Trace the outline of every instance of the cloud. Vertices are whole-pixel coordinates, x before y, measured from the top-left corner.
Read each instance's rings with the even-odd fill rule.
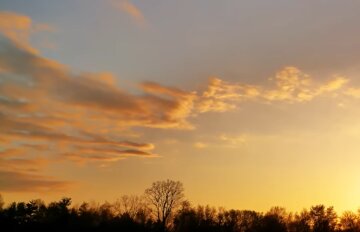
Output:
[[[201,141],[196,142],[192,144],[194,148],[200,149],[211,148],[221,148],[221,149],[225,148],[229,149],[238,148],[242,146],[247,144],[249,141],[251,136],[247,134],[239,134],[241,135],[233,134],[218,134],[216,135],[210,134],[201,137]]]
[[[4,171],[0,170],[0,191],[7,192],[52,192],[63,191],[71,186],[72,182],[58,181],[51,178],[39,175],[13,171]]]
[[[257,85],[253,85],[238,83],[230,83],[214,77],[210,78],[206,89],[203,91],[201,96],[197,99],[196,106],[196,110],[201,113],[210,112],[224,112],[234,110],[243,102],[247,102],[249,101],[261,103],[268,103],[283,102],[285,103],[308,102],[312,100],[316,97],[325,96],[331,94],[343,94],[344,87],[348,84],[349,80],[347,78],[336,76],[329,80],[320,82],[315,80],[314,78],[298,69],[297,67],[289,66],[277,72],[275,76],[269,79],[269,84]],[[354,89],[347,91],[346,95],[356,95]]]
[[[319,95],[328,92],[333,92],[338,90],[344,87],[344,85],[348,83],[350,81],[347,78],[343,77],[337,77],[333,80],[332,80],[320,87],[317,94]]]
[[[69,72],[67,68],[57,62],[46,59],[17,48],[12,44],[8,42],[6,47],[0,51],[0,67],[6,72],[23,77],[14,86],[15,78],[7,80],[7,82],[14,82],[2,86],[0,90],[7,95],[8,98],[22,97],[31,102],[37,101],[38,110],[49,111],[48,105],[51,108],[57,107],[58,114],[65,115],[67,110],[60,110],[60,108],[67,107],[78,107],[77,113],[82,114],[92,108],[92,118],[103,117],[120,119],[128,125],[165,128],[170,127],[189,127],[189,123],[184,120],[191,111],[192,103],[195,97],[191,93],[179,95],[174,94],[174,88],[169,88],[158,85],[159,93],[148,93],[140,95],[135,95],[122,90],[114,84],[102,80],[103,75],[74,75]],[[145,87],[146,92],[150,91],[148,87]],[[8,54],[12,54],[10,59]],[[21,80],[23,83],[19,84]]]
[[[44,148],[39,145],[26,144],[26,146],[20,146],[16,148],[13,148],[0,151],[0,191],[11,192],[38,192],[61,191],[65,190],[73,184],[71,182],[58,180],[57,179],[39,174],[47,167],[50,162],[50,159],[38,155],[34,156],[30,154],[28,148],[35,149],[39,154],[38,150]]]
[[[140,25],[144,25],[145,23],[145,19],[143,14],[142,11],[129,0],[111,0],[112,5],[123,12],[124,12],[130,16],[133,19]]]
[[[148,93],[152,93],[152,94],[169,96],[176,97],[184,97],[184,98],[188,97],[191,93],[172,87],[165,87],[157,83],[148,81],[146,82],[144,82],[140,85],[142,89],[143,90]],[[196,92],[192,93],[193,94],[196,94],[194,93]]]
[[[53,27],[47,24],[43,23],[33,23],[30,17],[12,12],[6,12],[2,11],[0,14],[0,32],[5,36],[10,39],[19,46],[24,49],[30,52],[34,53],[38,53],[38,51],[30,45],[29,40],[30,35],[35,32],[48,31],[53,31],[54,29]]]
[[[75,162],[83,164],[83,163],[96,162],[101,162],[103,166],[104,164],[104,162],[116,162],[125,159],[125,157],[120,155],[121,156],[115,155],[104,154],[92,153],[69,153],[71,152],[63,154],[64,157]]]
[[[348,97],[349,96],[356,98],[360,98],[360,88],[350,88],[346,90],[345,93]]]
[[[302,72],[296,67],[286,67],[277,73],[275,77],[270,79],[270,80],[275,82],[277,88],[270,90],[265,90],[263,96],[266,100],[273,101],[287,101],[291,102],[296,101],[301,102],[310,100],[314,97],[312,92],[309,87],[312,85],[312,81],[309,75]]]
[[[61,148],[58,154],[70,153],[77,154],[76,148],[85,144],[93,149],[95,145],[102,146],[102,150],[97,149],[97,154],[104,153],[105,160],[118,160],[122,157],[128,157],[129,153],[123,152],[132,149],[137,150],[130,155],[151,157],[154,144],[123,140],[125,130],[135,127],[186,129],[194,129],[194,125],[189,122],[190,118],[206,112],[224,112],[236,109],[241,102],[251,101],[264,102],[300,102],[309,101],[317,96],[338,91],[347,83],[347,79],[338,77],[325,83],[315,83],[311,77],[294,67],[286,67],[277,73],[271,82],[275,82],[275,87],[260,86],[238,83],[230,83],[217,78],[211,78],[205,90],[199,92],[193,91],[186,91],[152,82],[144,82],[139,85],[140,93],[134,94],[119,87],[115,77],[108,73],[92,73],[74,74],[71,69],[53,60],[47,59],[24,48],[8,37],[2,37],[0,41],[0,67],[2,71],[2,78],[0,88],[0,123],[1,133],[6,140],[22,142],[33,141],[46,143],[50,140]],[[107,154],[111,151],[117,151],[116,156]],[[55,150],[47,149],[48,153],[55,154]],[[91,156],[93,160],[103,160],[95,156]]]
[[[119,160],[130,156],[147,157],[157,157],[150,151],[155,148],[154,144],[131,141],[121,138],[126,136],[124,132],[130,128],[138,126],[145,127],[186,129],[191,127],[190,123],[186,120],[191,112],[195,95],[175,88],[167,87],[155,83],[147,82],[140,85],[144,93],[136,95],[120,89],[117,85],[114,77],[110,73],[74,75],[68,67],[29,51],[20,46],[12,40],[3,36],[0,41],[0,67],[2,71],[1,75],[0,96],[0,134],[8,141],[15,141],[21,145],[30,142],[34,142],[38,145],[23,145],[25,149],[48,153],[50,157],[65,153],[79,154],[79,147],[86,145],[89,153],[97,153],[89,156],[92,160],[105,161]],[[49,141],[57,146],[57,150],[44,147]],[[64,157],[73,159],[74,155]],[[84,159],[83,155],[77,157]],[[98,157],[104,155],[103,159]],[[14,160],[6,162],[15,162]]]
[[[336,77],[333,79],[323,83],[316,83],[312,77],[295,67],[289,66],[278,72],[273,80],[276,81],[277,89],[271,90],[266,90],[264,93],[264,99],[271,101],[286,101],[291,103],[296,102],[305,102],[309,101],[318,96],[328,93],[332,93],[344,87],[344,85],[349,82],[346,78],[340,77]]]
[[[12,148],[14,149],[9,149],[1,150],[0,153],[0,158],[4,158],[15,157],[23,153],[24,152],[23,150]]]
[[[62,156],[68,159],[79,163],[100,162],[104,163],[105,162],[116,162],[132,156],[147,158],[153,158],[158,157],[158,155],[139,150],[128,149],[126,150],[122,150],[112,147],[76,147],[76,152],[70,152],[62,154]]]
[[[203,149],[208,147],[208,144],[201,142],[197,142],[193,144],[194,147],[199,149]]]
[[[326,96],[335,97],[342,94],[355,97],[360,97],[360,91],[356,88],[347,88],[349,80],[343,77],[336,76],[326,80],[312,77],[294,66],[285,67],[274,75],[268,82],[261,84],[234,83],[212,76],[204,89],[188,91],[148,81],[139,84],[135,91],[123,88],[117,82],[117,78],[110,73],[76,73],[65,65],[42,56],[29,45],[29,35],[39,30],[52,30],[44,24],[34,24],[29,17],[13,13],[0,13],[0,142],[4,150],[0,150],[0,161],[13,167],[21,174],[13,174],[12,178],[25,179],[24,173],[29,174],[31,180],[41,179],[28,172],[40,172],[43,167],[59,157],[76,162],[112,162],[131,157],[151,158],[159,156],[155,152],[155,145],[149,142],[141,141],[141,137],[134,138],[130,132],[135,128],[149,128],[187,130],[196,128],[191,119],[208,112],[225,112],[234,110],[245,102],[265,104],[286,103],[291,104],[308,102],[317,97]],[[224,143],[236,145],[243,143],[244,138],[225,135],[220,138]],[[198,142],[193,145],[198,148],[205,148],[208,144]],[[0,171],[11,171],[1,164]],[[42,156],[35,156],[36,152]]]
[[[241,145],[246,143],[248,139],[246,135],[239,135],[233,136],[235,135],[229,135],[223,134],[219,136],[219,139],[227,144],[232,146]]]
[[[67,181],[58,180],[55,178],[39,174],[48,166],[51,161],[48,157],[39,155],[39,151],[44,151],[45,147],[43,145],[33,144],[24,144],[24,145],[0,151],[0,191],[9,192],[39,192],[62,191],[71,187],[74,183]],[[34,149],[36,154],[35,156],[28,151]]]
[[[238,102],[239,102],[255,98],[260,94],[260,89],[255,86],[240,84],[232,84],[215,77],[211,77],[209,81],[207,88],[202,94],[200,99],[197,104],[197,110],[201,113],[212,111],[215,112],[223,112],[235,109]]]
[[[51,30],[46,24],[34,24],[30,18],[16,14],[0,14],[0,141],[2,148],[0,155],[1,190],[10,192],[19,191],[53,191],[62,190],[70,186],[69,182],[55,179],[41,174],[49,164],[66,159],[77,162],[105,162],[116,161],[130,157],[137,157],[150,158],[159,156],[151,152],[155,148],[154,144],[128,140],[126,134],[133,126],[158,127],[165,128],[169,127],[180,128],[187,123],[180,113],[183,102],[188,101],[185,96],[176,96],[168,91],[159,95],[145,92],[139,96],[118,88],[115,79],[110,73],[88,74],[75,74],[67,67],[55,61],[42,57],[28,42],[29,36],[36,31]]]
[[[49,161],[47,159],[41,158],[32,159],[16,158],[12,158],[8,159],[0,159],[1,163],[0,164],[0,170],[16,171],[29,172],[37,172],[44,168],[44,167],[48,165]]]
[[[33,149],[39,151],[46,151],[50,149],[49,145],[45,144],[22,144],[21,146],[24,148],[32,150],[30,149]]]

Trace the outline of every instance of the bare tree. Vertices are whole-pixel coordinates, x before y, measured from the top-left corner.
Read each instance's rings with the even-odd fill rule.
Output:
[[[143,196],[129,195],[124,195],[114,203],[113,207],[115,212],[118,216],[126,214],[127,215],[135,221],[144,223],[148,219],[146,215],[150,214],[144,198]]]
[[[151,187],[145,190],[145,194],[147,198],[153,207],[157,220],[164,229],[165,229],[169,219],[174,211],[181,203],[184,197],[184,190],[182,182],[170,180],[165,181],[158,181],[153,183]]]

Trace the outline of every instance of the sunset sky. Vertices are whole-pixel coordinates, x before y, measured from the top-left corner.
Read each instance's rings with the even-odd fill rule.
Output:
[[[360,206],[360,2],[356,0],[250,0],[180,0],[176,1],[154,0],[67,0],[58,1],[36,0],[0,0],[0,192],[6,202],[27,200],[39,198],[51,201],[67,195],[75,202],[115,200],[123,194],[141,194],[153,181],[167,179],[179,180],[184,184],[186,197],[193,203],[263,211],[273,206],[282,206],[295,211],[320,203],[335,207],[336,211],[357,210]]]

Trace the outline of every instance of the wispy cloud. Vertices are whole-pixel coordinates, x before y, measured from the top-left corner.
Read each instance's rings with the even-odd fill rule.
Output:
[[[68,181],[58,180],[58,179],[41,174],[51,161],[48,157],[44,157],[37,155],[33,156],[29,150],[34,149],[38,155],[43,148],[43,146],[27,144],[16,148],[7,149],[0,151],[0,191],[7,192],[53,192],[62,191],[71,187],[74,183]]]
[[[237,102],[255,98],[260,95],[260,88],[256,86],[247,85],[241,84],[232,84],[215,77],[211,77],[208,84],[207,89],[203,91],[197,103],[197,110],[201,113],[212,111],[215,112],[224,112],[235,109],[237,106]]]
[[[24,143],[28,151],[32,150],[44,152],[44,145],[50,141],[56,144],[57,149],[49,149],[45,150],[49,155],[70,154],[62,157],[74,160],[74,156],[85,160],[85,153],[91,160],[106,161],[116,161],[130,156],[147,157],[157,157],[152,151],[155,147],[152,143],[143,143],[124,139],[129,128],[139,126],[161,128],[191,128],[190,123],[186,120],[191,111],[194,94],[153,83],[147,82],[142,84],[138,87],[143,90],[143,94],[136,95],[118,88],[114,77],[107,73],[74,75],[69,68],[55,61],[46,58],[25,48],[18,43],[16,38],[10,37],[0,28],[2,35],[0,39],[0,66],[2,71],[1,75],[0,98],[0,128],[3,142],[17,141],[20,148]],[[29,142],[38,144],[29,148]],[[7,159],[8,163],[16,161]],[[32,28],[30,23],[26,28]],[[84,151],[85,144],[88,150]]]
[[[340,95],[358,97],[360,92],[357,87],[349,86],[349,79],[337,76],[325,80],[312,77],[299,69],[291,66],[283,68],[268,81],[258,85],[230,82],[212,76],[204,89],[184,90],[148,81],[139,84],[136,93],[122,88],[117,84],[116,77],[108,73],[86,73],[76,74],[68,67],[56,61],[49,59],[34,51],[28,42],[28,38],[31,28],[36,28],[29,17],[11,13],[0,13],[0,143],[6,150],[0,150],[0,162],[19,167],[18,174],[12,173],[7,175],[15,180],[42,183],[41,178],[30,173],[29,166],[34,165],[40,169],[54,157],[77,162],[114,162],[130,157],[152,158],[157,156],[154,143],[141,141],[142,138],[129,137],[128,132],[137,127],[185,130],[196,129],[192,119],[208,112],[224,112],[235,110],[244,102],[264,103],[268,104],[283,103],[293,104],[309,102],[317,97],[335,97]],[[243,144],[244,138],[225,135],[220,138],[223,143],[234,144]],[[208,143],[199,142],[192,145],[198,148],[206,148]],[[34,152],[42,153],[41,158],[32,156]],[[0,171],[10,171],[2,164]],[[47,26],[40,26],[45,30]],[[54,185],[61,183],[55,181]]]
[[[343,88],[348,81],[345,77],[334,77],[328,81],[322,82],[317,82],[309,75],[303,72],[299,69],[295,67],[289,66],[278,72],[274,78],[270,79],[271,81],[275,81],[277,88],[270,90],[265,90],[261,96],[266,100],[273,101],[285,101],[290,103],[299,102],[306,102],[324,94],[333,93],[342,88]]]
[[[275,76],[269,79],[269,83],[265,83],[262,85],[251,85],[239,83],[230,83],[214,77],[209,79],[209,83],[206,90],[203,92],[196,105],[196,109],[201,113],[210,112],[224,112],[236,109],[242,102],[250,101],[264,103],[268,103],[283,102],[292,104],[295,103],[308,102],[312,100],[316,97],[324,96],[328,96],[332,94],[344,94],[347,85],[349,81],[348,78],[336,76],[326,81],[317,81],[313,78],[296,67],[288,66],[277,72]],[[354,89],[346,91],[349,96],[355,93]]]
[[[208,144],[201,142],[197,142],[193,144],[194,147],[199,149],[203,149],[208,147]]]
[[[137,23],[142,26],[146,23],[145,18],[141,10],[129,0],[111,0],[111,4],[116,8],[127,14]]]
[[[30,159],[32,158],[11,158],[7,159],[1,159],[0,170],[16,171],[29,172],[37,172],[44,168],[49,162],[49,160],[42,158]]]
[[[42,23],[34,23],[30,17],[12,12],[0,12],[0,30],[4,36],[10,39],[19,46],[24,49],[33,53],[38,53],[38,51],[30,45],[29,40],[30,35],[34,33],[45,31],[54,31],[54,28],[48,24]]]
[[[349,96],[356,98],[360,98],[360,88],[355,88],[353,87],[348,89],[345,91],[345,93],[348,97]]]
[[[219,136],[219,139],[225,143],[230,146],[237,146],[245,144],[247,142],[248,138],[246,135],[231,135],[223,134]]]
[[[40,175],[13,171],[0,171],[0,191],[7,192],[53,192],[66,190],[73,183],[69,182],[55,180],[51,178]]]
[[[62,154],[62,156],[70,160],[83,164],[90,162],[99,162],[103,163],[110,162],[116,162],[127,158],[133,156],[147,158],[153,158],[158,157],[158,155],[139,150],[133,150],[129,149],[125,150],[121,150],[116,148],[106,147],[76,147],[76,152],[70,152]]]

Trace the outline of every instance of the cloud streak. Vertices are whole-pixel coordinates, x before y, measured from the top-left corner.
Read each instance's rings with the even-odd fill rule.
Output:
[[[31,34],[34,33],[44,31],[52,31],[55,29],[48,24],[42,23],[34,23],[30,17],[12,12],[0,12],[0,30],[4,36],[10,39],[19,46],[24,49],[30,52],[34,53],[38,53],[38,51],[30,45],[29,40]]]
[[[148,81],[139,84],[137,91],[125,90],[118,85],[116,77],[109,73],[76,73],[66,66],[56,61],[44,57],[28,44],[29,35],[37,30],[48,30],[46,26],[34,25],[31,19],[26,16],[5,12],[0,15],[0,142],[5,150],[0,151],[0,170],[16,183],[34,183],[44,190],[46,182],[51,186],[65,186],[64,182],[49,179],[33,172],[38,172],[51,161],[58,158],[83,163],[93,162],[102,163],[114,162],[131,157],[152,158],[157,157],[154,143],[130,140],[126,133],[134,128],[193,130],[197,127],[192,123],[192,119],[208,112],[225,112],[234,110],[245,102],[268,104],[282,103],[291,104],[310,102],[317,97],[335,97],[341,95],[359,98],[360,92],[358,88],[349,86],[349,79],[336,76],[325,81],[316,79],[295,67],[289,66],[279,71],[269,81],[262,84],[232,83],[216,77],[211,77],[205,88],[187,91]],[[232,138],[224,135],[221,140],[230,144],[243,143],[243,138]],[[137,13],[128,1],[128,11],[143,19],[141,12]],[[192,145],[198,148],[204,148],[208,145],[200,142]],[[8,180],[6,189],[17,189]],[[15,168],[16,173],[6,168],[6,166]],[[34,156],[34,153],[42,154],[41,158]]]
[[[67,189],[71,184],[70,182],[60,181],[55,180],[51,178],[39,175],[25,173],[21,172],[9,171],[4,171],[0,170],[0,191],[7,192],[48,192],[61,191]]]
[[[349,95],[356,96],[354,89],[351,88],[346,91],[346,86],[349,82],[348,78],[336,76],[329,80],[320,82],[315,80],[309,75],[303,72],[296,67],[288,66],[277,72],[275,76],[269,79],[269,82],[263,85],[252,85],[237,83],[230,83],[214,77],[210,78],[207,88],[203,92],[197,103],[196,109],[201,113],[210,112],[224,112],[234,110],[243,102],[251,101],[261,103],[287,103],[291,104],[308,102],[317,97],[324,96],[328,96],[332,94]]]
[[[140,25],[144,25],[146,21],[145,22],[145,18],[141,10],[129,0],[111,0],[111,4],[116,8],[129,15],[136,23]]]

